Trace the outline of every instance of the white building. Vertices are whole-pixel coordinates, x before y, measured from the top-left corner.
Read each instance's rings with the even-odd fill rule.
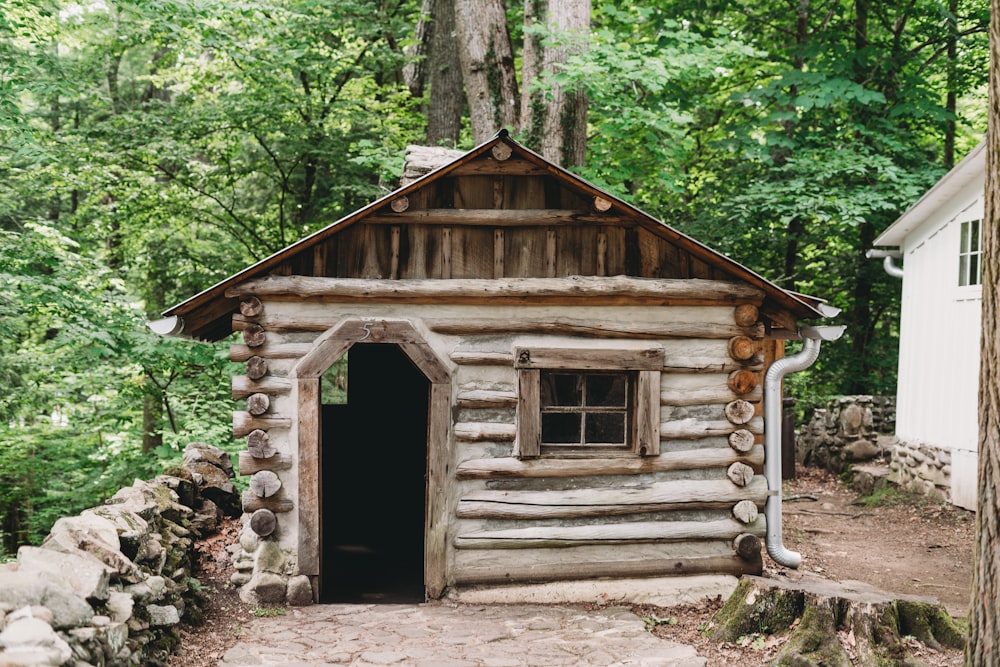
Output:
[[[980,144],[874,241],[876,246],[897,248],[903,260],[903,282],[897,398],[897,442],[893,454],[893,475],[901,484],[949,499],[955,505],[969,509],[976,508],[978,428],[978,385],[981,321],[981,222],[983,218],[986,163],[985,144]],[[887,259],[887,270],[894,268]]]

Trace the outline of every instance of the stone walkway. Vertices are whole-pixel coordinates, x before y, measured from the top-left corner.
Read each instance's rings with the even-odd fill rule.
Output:
[[[245,640],[228,651],[218,667],[238,667],[260,665],[303,667],[322,665],[404,665],[408,667],[464,667],[575,666],[704,667],[706,659],[698,657],[693,647],[660,640],[645,631],[643,621],[626,608],[613,607],[592,611],[566,606],[507,605],[491,606],[434,603],[421,605],[323,605],[289,609],[285,616],[256,619],[246,627]]]

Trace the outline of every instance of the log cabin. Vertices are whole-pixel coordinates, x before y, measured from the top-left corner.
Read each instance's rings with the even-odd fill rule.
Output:
[[[496,137],[165,312],[153,330],[215,342],[237,332],[230,357],[247,368],[232,380],[233,397],[247,403],[233,418],[233,436],[246,440],[238,471],[249,478],[237,579],[250,600],[302,602],[403,597],[437,598],[450,590],[581,580],[762,572],[761,538],[780,530],[780,514],[765,521],[764,503],[780,502],[780,467],[770,487],[765,469],[765,373],[781,364],[785,340],[803,338],[802,322],[834,313],[819,300],[788,291],[532,152],[502,131]],[[346,401],[333,390],[346,379]]]

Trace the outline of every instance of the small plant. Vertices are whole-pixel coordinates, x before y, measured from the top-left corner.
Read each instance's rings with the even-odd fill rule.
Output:
[[[252,610],[252,615],[255,617],[277,617],[286,615],[286,609],[279,607],[271,607],[269,608],[257,607]]]
[[[646,630],[651,632],[656,627],[662,625],[677,625],[678,621],[676,617],[670,617],[662,618],[655,615],[648,616],[644,616],[642,619],[646,626]]]
[[[764,634],[758,633],[751,633],[753,634],[743,635],[738,638],[736,642],[739,646],[756,650],[763,650],[766,645],[766,638]]]
[[[902,490],[894,486],[889,486],[877,489],[869,495],[857,498],[852,504],[863,506],[869,508],[910,504],[921,506],[926,503],[927,497],[922,494],[911,491]]]

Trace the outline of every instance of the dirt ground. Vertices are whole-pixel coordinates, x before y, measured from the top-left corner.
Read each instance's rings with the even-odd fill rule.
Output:
[[[970,596],[974,514],[920,497],[893,491],[875,501],[860,502],[857,495],[829,473],[813,468],[798,468],[796,479],[785,483],[784,527],[785,547],[802,553],[803,563],[797,572],[777,566],[765,556],[765,576],[793,579],[810,578],[864,581],[885,591],[937,597],[953,617],[966,618]],[[245,606],[227,582],[230,571],[225,546],[236,542],[239,524],[231,520],[221,535],[199,544],[201,569],[198,574],[206,597],[203,626],[183,629],[180,645],[169,664],[178,667],[214,667],[228,649],[238,641],[244,625],[255,615],[270,612]],[[748,636],[737,644],[719,645],[702,637],[701,630],[710,626],[714,612],[721,606],[723,600],[706,600],[699,604],[667,608],[635,607],[655,635],[696,646],[699,654],[708,658],[708,667],[764,667],[783,645],[783,637]],[[914,641],[910,645],[912,656],[928,667],[961,666],[961,651],[936,652]]]
[[[765,576],[799,580],[805,578],[863,581],[888,592],[936,597],[956,619],[966,619],[971,598],[972,555],[974,540],[974,514],[921,496],[891,490],[879,498],[862,499],[830,473],[816,468],[797,467],[795,479],[784,483],[784,498],[800,498],[783,502],[784,546],[801,554],[804,560],[798,571],[780,567],[764,555]],[[712,616],[724,601],[706,601],[702,604],[663,609],[640,607],[635,610],[658,636],[695,645],[700,655],[708,658],[708,667],[765,667],[785,643],[782,636],[748,636],[736,645],[720,645],[704,638],[699,631],[711,625]],[[939,653],[913,640],[908,642],[911,656],[927,667],[960,667],[963,663],[961,650],[949,650]]]

